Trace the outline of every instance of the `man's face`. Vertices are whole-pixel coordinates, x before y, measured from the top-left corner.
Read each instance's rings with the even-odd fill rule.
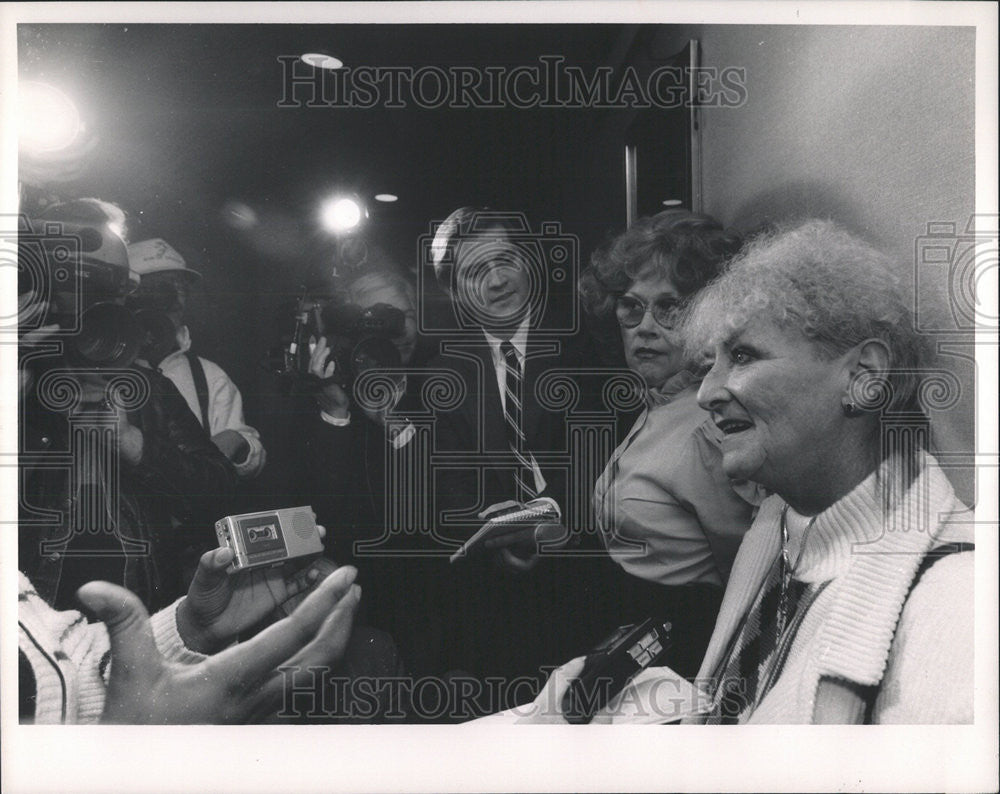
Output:
[[[188,278],[181,271],[164,271],[143,275],[136,296],[153,300],[160,309],[170,316],[176,326],[183,325],[187,299],[190,287]]]
[[[461,241],[457,249],[455,286],[452,299],[480,325],[485,328],[508,328],[518,325],[529,313],[532,294],[529,262],[524,251],[520,249],[503,229],[493,229]]]

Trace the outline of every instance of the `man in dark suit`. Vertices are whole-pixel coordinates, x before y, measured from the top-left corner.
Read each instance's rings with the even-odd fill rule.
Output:
[[[570,338],[545,327],[550,263],[546,246],[533,234],[523,214],[464,208],[455,211],[439,226],[430,250],[436,279],[450,298],[459,330],[454,339],[441,342],[439,355],[428,364],[429,371],[451,370],[462,383],[462,395],[453,409],[437,411],[432,479],[435,499],[435,529],[440,537],[460,541],[469,537],[495,509],[545,498],[562,516],[568,503],[566,462],[567,430],[564,411],[539,382],[546,373],[573,363]],[[576,598],[571,561],[530,548],[506,547],[442,564],[436,607],[446,619],[444,650],[448,665],[481,675],[536,676],[541,666],[586,649],[587,622]]]

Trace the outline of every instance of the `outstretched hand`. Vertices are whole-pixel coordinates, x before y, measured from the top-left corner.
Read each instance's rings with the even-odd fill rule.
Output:
[[[263,720],[279,712],[291,679],[287,669],[329,668],[342,660],[360,598],[360,588],[353,584],[357,570],[346,565],[327,577],[290,616],[274,624],[251,639],[194,665],[179,665],[166,662],[155,645],[149,616],[138,597],[126,589],[106,582],[90,582],[78,591],[78,599],[107,626],[112,652],[112,665],[102,721],[115,723],[142,724],[242,722]]]
[[[242,632],[258,624],[284,602],[314,586],[323,576],[318,566],[291,562],[284,565],[229,574],[226,569],[235,557],[231,549],[217,548],[202,555],[187,594],[177,609],[178,630],[187,648],[204,653],[213,653],[229,644]],[[322,538],[326,529],[318,526]]]

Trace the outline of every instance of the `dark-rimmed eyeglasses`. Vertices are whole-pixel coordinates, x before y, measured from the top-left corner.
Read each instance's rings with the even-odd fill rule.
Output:
[[[681,306],[681,301],[671,297],[659,297],[653,302],[652,306],[648,306],[639,299],[629,295],[624,295],[616,298],[615,305],[615,314],[620,325],[625,328],[633,328],[639,325],[647,312],[651,312],[654,320],[657,324],[666,329],[673,329],[677,323]]]

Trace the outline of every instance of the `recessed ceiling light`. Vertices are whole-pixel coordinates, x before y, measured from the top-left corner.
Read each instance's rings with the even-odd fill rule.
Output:
[[[398,196],[394,194],[388,193],[381,193],[374,196],[376,201],[388,203],[395,202],[398,200]]]
[[[339,59],[332,56],[321,53],[312,52],[301,55],[300,59],[307,64],[316,68],[335,70],[343,67],[343,62]]]
[[[663,205],[668,207],[677,206],[681,205],[683,202],[679,199],[667,199],[662,202]]]

